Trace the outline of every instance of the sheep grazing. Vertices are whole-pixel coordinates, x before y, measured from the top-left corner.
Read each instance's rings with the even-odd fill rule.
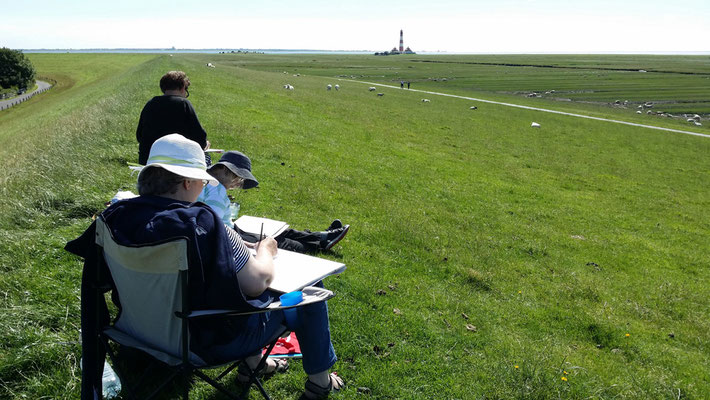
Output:
[[[695,122],[697,122],[692,118],[688,118],[686,121],[690,123]]]
[[[332,89],[332,85],[330,84],[329,83],[326,87],[327,91],[330,91]]]
[[[377,96],[380,97],[384,96],[384,93],[377,93]]]
[[[428,99],[422,99],[421,101],[424,103],[428,103],[431,101]]]
[[[637,114],[642,114],[642,111],[638,110],[640,111],[636,111]]]
[[[283,84],[283,88],[289,90],[293,90],[294,88],[293,86],[289,84],[285,84],[284,86]]]
[[[694,114],[696,115],[693,115],[692,119],[698,122],[702,119],[701,118],[698,114]]]
[[[336,84],[334,87],[337,92],[340,88],[339,84]]]
[[[472,106],[471,105],[470,110],[477,110],[477,107],[476,106]]]
[[[210,62],[209,61],[206,65],[206,66],[211,68],[215,68],[215,66]]]
[[[369,87],[369,89],[367,90],[371,91],[371,92],[376,90],[376,87]]]
[[[531,125],[531,127],[536,128],[540,128],[541,125],[540,124],[536,122],[532,122]]]
[[[702,126],[702,123],[695,121],[694,120],[694,125],[697,126]]]

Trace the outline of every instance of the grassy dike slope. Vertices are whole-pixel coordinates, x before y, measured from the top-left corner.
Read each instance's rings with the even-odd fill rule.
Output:
[[[707,243],[710,239],[708,139],[487,105],[470,112],[466,101],[442,98],[425,105],[414,92],[384,89],[380,99],[361,85],[342,83],[339,93],[323,89],[332,79],[250,70],[228,65],[206,69],[207,56],[39,55],[32,57],[41,74],[63,73],[77,82],[72,88],[33,100],[0,117],[1,153],[12,162],[2,171],[0,311],[0,398],[77,398],[80,262],[61,250],[65,241],[78,235],[116,190],[134,187],[124,162],[136,160],[134,129],[142,104],[157,92],[158,76],[170,69],[185,69],[193,83],[191,98],[215,148],[240,149],[251,156],[261,188],[239,194],[243,212],[286,220],[296,228],[322,229],[336,216],[353,225],[351,234],[330,256],[349,264],[346,273],[325,281],[338,295],[330,304],[333,340],[341,361],[336,368],[350,386],[339,398],[361,398],[357,388],[369,387],[371,398],[666,398],[671,397],[702,398],[710,389],[706,372],[710,353]],[[298,398],[304,377],[297,362],[291,372],[266,383],[276,398]],[[220,398],[199,386],[196,398]],[[528,127],[533,120],[542,123],[540,131]],[[286,82],[295,86],[294,92],[281,89]],[[287,70],[287,64],[274,66],[275,71]]]

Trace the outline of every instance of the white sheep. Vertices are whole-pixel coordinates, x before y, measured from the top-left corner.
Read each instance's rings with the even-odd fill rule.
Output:
[[[696,115],[692,115],[694,116],[692,117],[694,120],[699,122],[701,119],[701,118],[698,114],[694,114]]]
[[[294,89],[292,85],[288,84],[284,84],[286,85],[283,85],[283,88],[288,90],[292,90]]]
[[[541,125],[540,124],[536,122],[532,122],[531,125],[531,127],[536,128],[540,128]]]
[[[477,107],[476,106],[472,106],[471,105],[470,110],[477,110]]]
[[[635,112],[638,114],[642,114],[642,111],[639,110]]]
[[[424,103],[428,103],[431,101],[428,99],[422,99],[421,101]]]
[[[688,118],[686,121],[690,123],[695,122],[697,122],[692,118]]]
[[[702,126],[702,123],[695,121],[694,120],[694,125],[698,126]]]
[[[326,87],[327,91],[330,91],[332,89],[332,85],[330,84],[329,83]]]
[[[337,92],[340,88],[339,84],[336,84],[334,87]]]
[[[376,87],[369,87],[369,88],[368,90],[372,92],[372,91],[376,91]]]

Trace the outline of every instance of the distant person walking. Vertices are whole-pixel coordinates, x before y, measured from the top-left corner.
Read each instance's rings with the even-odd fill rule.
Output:
[[[407,89],[410,89],[410,83],[412,82],[408,81],[407,82]]]
[[[404,81],[400,81],[400,86],[402,90],[404,86]]]
[[[204,150],[208,149],[210,144],[206,138],[207,134],[200,124],[195,111],[190,101],[188,99],[190,82],[184,71],[169,71],[160,78],[160,88],[164,95],[154,97],[146,103],[141,113],[136,133],[136,137],[139,144],[139,163],[144,166],[147,162],[151,146],[158,139],[169,134],[178,133],[191,140],[196,141]]]

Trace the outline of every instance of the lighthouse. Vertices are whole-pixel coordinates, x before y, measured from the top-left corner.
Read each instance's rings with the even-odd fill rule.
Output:
[[[400,36],[399,47],[399,51],[400,53],[404,51],[403,40],[403,30],[400,30]]]

